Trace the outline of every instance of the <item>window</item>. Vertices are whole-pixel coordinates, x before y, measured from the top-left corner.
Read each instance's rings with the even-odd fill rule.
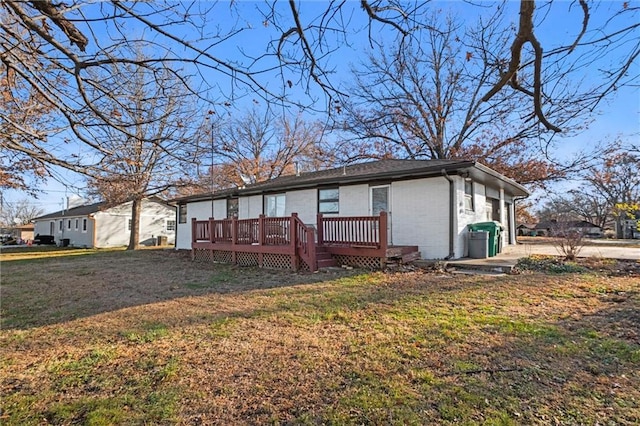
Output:
[[[59,232],[60,234],[63,230],[63,220],[60,220],[59,223]]]
[[[323,214],[326,213],[330,213],[335,214],[339,213],[339,188],[331,188],[329,189],[320,189],[318,192],[318,212]]]
[[[50,224],[49,234],[52,235],[54,234],[55,228],[55,222],[53,221],[51,221]]]
[[[264,197],[265,203],[265,215],[269,217],[283,217],[285,214],[285,194],[274,194],[272,195],[267,195]]]
[[[238,198],[229,198],[231,199],[227,199],[227,218],[236,218],[238,217],[239,209],[239,202]]]
[[[469,210],[473,211],[474,209],[473,196],[473,184],[471,180],[466,180],[465,178],[465,195],[464,204],[465,210]]]
[[[185,204],[179,204],[178,208],[179,210],[178,214],[179,216],[178,223],[186,223],[187,221],[187,205]]]
[[[76,232],[79,228],[79,219],[77,218],[75,219],[75,223],[74,230],[76,230]]]
[[[174,220],[167,220],[166,226],[166,230],[169,231],[175,231],[176,229],[176,221]]]
[[[132,220],[130,217],[127,222],[127,230],[130,231],[131,231],[132,227]]]
[[[87,230],[87,220],[85,217],[83,220],[82,228],[82,232],[86,232]]]
[[[67,224],[67,229],[70,230],[71,228],[71,223],[72,223],[71,219],[68,219]]]
[[[486,221],[492,221],[493,219],[493,203],[490,201],[492,200],[487,200],[485,206],[486,204]]]
[[[379,216],[382,211],[389,212],[390,202],[390,186],[386,185],[380,186],[370,187],[370,191],[371,213],[374,216]]]

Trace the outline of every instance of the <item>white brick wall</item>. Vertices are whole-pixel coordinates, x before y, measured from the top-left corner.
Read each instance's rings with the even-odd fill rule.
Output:
[[[285,209],[286,215],[290,215],[293,213],[298,213],[300,219],[305,223],[310,225],[316,223],[317,207],[317,189],[308,189],[304,190],[290,191],[286,193]]]
[[[186,223],[178,223],[177,226],[176,249],[191,249],[191,222],[192,218],[196,218],[198,220],[207,220],[211,215],[211,201],[201,201],[197,202],[192,202],[187,204],[187,218]],[[219,208],[217,203],[214,203],[214,213],[217,213]]]
[[[369,185],[352,185],[348,186],[344,186],[340,187],[339,200],[339,216],[366,216],[370,215]]]
[[[391,206],[393,242],[394,245],[418,245],[422,258],[429,259],[445,258],[448,254],[449,248],[449,183],[444,177],[442,178],[419,179],[410,181],[393,182],[391,192],[392,202]]]
[[[448,180],[442,177],[420,179],[392,182],[390,190],[391,201],[390,210],[390,217],[392,232],[390,242],[395,245],[418,245],[422,258],[429,259],[441,259],[449,256],[449,211],[450,205]],[[467,224],[487,221],[486,200],[485,193],[497,193],[504,198],[504,192],[487,188],[478,182],[474,182],[474,211],[466,211],[464,205],[464,179],[459,176],[450,176],[454,181],[454,257],[459,258],[468,255]],[[339,216],[370,216],[370,186],[367,184],[340,186],[340,195]],[[317,211],[317,189],[287,191],[285,210],[287,215],[296,212],[306,224],[315,224]],[[209,218],[211,209],[211,202],[198,202],[188,204],[188,224],[178,224],[178,237],[177,248],[190,249],[191,237],[191,218],[196,217],[200,220]],[[239,218],[255,218],[262,214],[262,194],[248,197],[239,197]],[[215,206],[215,218],[226,217],[226,202],[220,199]]]

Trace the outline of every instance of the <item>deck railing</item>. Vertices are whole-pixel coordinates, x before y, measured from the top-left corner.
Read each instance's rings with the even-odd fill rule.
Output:
[[[388,217],[386,212],[381,212],[379,216],[328,217],[318,214],[317,220],[318,230],[318,245],[342,245],[377,248],[387,248],[387,231]]]
[[[298,269],[301,257],[313,272],[316,268],[314,229],[307,227],[294,212],[291,217],[267,217],[261,214],[258,218],[246,219],[225,219],[217,220],[213,218],[206,220],[200,220],[192,219],[192,247],[208,244],[210,249],[229,250],[235,252],[249,251],[261,254],[273,252],[291,255],[294,269]]]
[[[302,259],[312,271],[317,270],[316,243],[330,248],[338,254],[351,253],[351,251],[367,249],[368,255],[383,257],[388,247],[387,232],[388,217],[384,211],[379,216],[333,217],[324,218],[320,213],[317,217],[317,237],[314,229],[304,224],[295,212],[289,217],[267,217],[261,214],[258,218],[246,219],[217,219],[200,220],[192,219],[192,248],[231,251],[233,260],[238,252],[258,253],[260,267],[263,253],[275,253],[291,256],[291,267],[297,270]]]

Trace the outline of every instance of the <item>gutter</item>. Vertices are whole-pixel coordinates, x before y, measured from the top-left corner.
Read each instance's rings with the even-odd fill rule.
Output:
[[[451,259],[455,257],[454,248],[454,218],[455,204],[454,206],[455,199],[454,194],[455,196],[454,180],[447,174],[447,170],[443,168],[441,171],[442,176],[449,182],[449,253],[445,260]]]

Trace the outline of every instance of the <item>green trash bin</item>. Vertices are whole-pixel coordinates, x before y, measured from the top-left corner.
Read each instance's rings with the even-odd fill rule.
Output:
[[[488,252],[488,257],[493,257],[497,255],[500,251],[500,235],[502,228],[499,222],[492,221],[490,222],[482,222],[468,225],[469,231],[473,232],[484,231],[489,233]]]

